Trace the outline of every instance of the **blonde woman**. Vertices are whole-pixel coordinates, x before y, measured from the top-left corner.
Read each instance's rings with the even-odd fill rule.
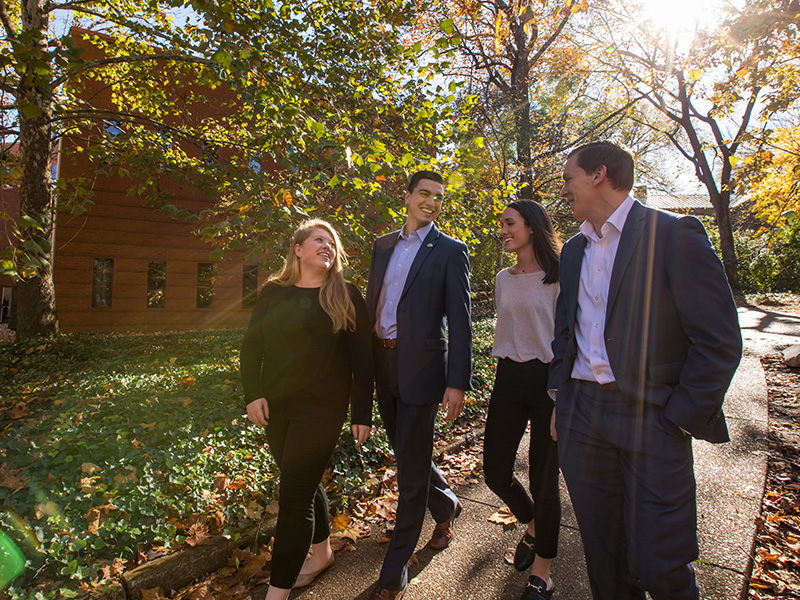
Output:
[[[278,520],[276,525],[271,581],[266,600],[287,599],[292,588],[307,585],[334,561],[329,539],[328,504],[321,478],[336,444],[350,404],[352,431],[358,446],[367,439],[371,428],[373,377],[370,330],[364,301],[358,289],[344,280],[342,265],[345,258],[337,232],[325,221],[315,219],[303,222],[296,231],[283,270],[269,280],[259,295],[243,340],[241,354],[241,373],[248,418],[266,430],[268,444],[280,470]],[[313,554],[305,561],[309,546],[313,547]]]

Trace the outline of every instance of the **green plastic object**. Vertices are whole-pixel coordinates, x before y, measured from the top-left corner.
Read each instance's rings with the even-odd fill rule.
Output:
[[[0,591],[8,586],[13,579],[22,572],[25,564],[25,559],[23,554],[12,540],[2,531],[0,531]]]

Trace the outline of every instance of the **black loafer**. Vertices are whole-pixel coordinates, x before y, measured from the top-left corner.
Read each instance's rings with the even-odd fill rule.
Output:
[[[514,557],[514,568],[519,571],[524,571],[531,567],[535,558],[535,538],[525,532],[522,539],[517,545]]]
[[[536,576],[531,576],[520,600],[548,600],[552,597],[555,587],[547,591],[547,585],[545,581]]]

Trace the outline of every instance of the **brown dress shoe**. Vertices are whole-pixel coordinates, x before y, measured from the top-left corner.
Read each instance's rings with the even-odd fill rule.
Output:
[[[455,520],[460,514],[463,506],[458,502],[453,514],[447,521],[437,524],[434,529],[428,545],[431,548],[435,550],[440,550],[446,548],[449,544],[453,537],[453,525]]]
[[[401,600],[406,588],[405,587],[401,589],[396,591],[383,588],[376,586],[369,597],[369,600]]]

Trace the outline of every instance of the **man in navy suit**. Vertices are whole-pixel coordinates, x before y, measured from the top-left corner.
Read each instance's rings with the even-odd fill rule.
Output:
[[[697,558],[695,479],[693,474],[692,437],[718,443],[730,440],[721,404],[741,357],[742,343],[735,305],[723,269],[699,220],[645,207],[628,195],[633,186],[634,162],[630,154],[612,142],[593,142],[573,150],[565,164],[561,195],[570,203],[575,219],[582,220],[581,231],[564,245],[561,258],[561,289],[557,307],[549,388],[557,389],[553,436],[557,437],[560,462],[580,528],[594,600],[644,600],[646,589],[654,600],[697,600],[699,592],[691,563]]]
[[[420,536],[427,506],[437,523],[428,546],[438,550],[448,546],[453,534],[453,523],[461,511],[460,503],[432,461],[434,423],[440,406],[449,421],[455,419],[463,409],[466,391],[471,389],[471,326],[468,249],[465,244],[441,233],[434,222],[441,210],[444,192],[443,177],[432,171],[421,171],[411,176],[405,196],[408,220],[400,230],[378,238],[373,247],[366,301],[374,328],[373,343],[376,371],[376,392],[380,414],[395,454],[399,495],[395,526],[378,582],[369,600],[400,600],[407,586],[407,566]]]

